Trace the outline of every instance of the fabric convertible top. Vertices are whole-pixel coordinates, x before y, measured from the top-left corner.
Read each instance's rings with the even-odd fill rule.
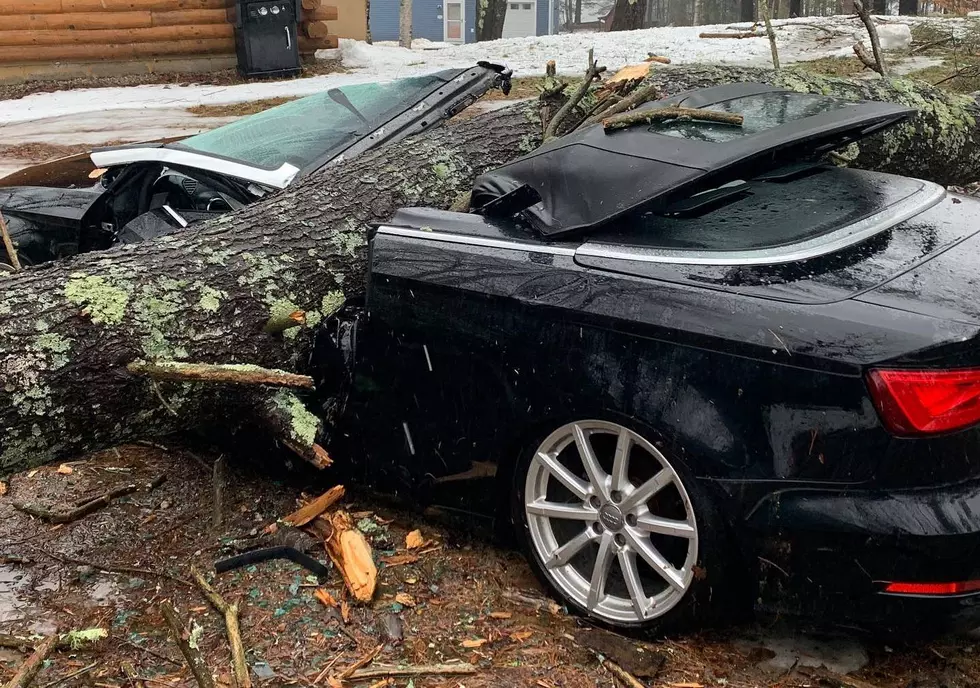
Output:
[[[819,155],[909,118],[916,110],[888,103],[846,101],[813,94],[803,94],[763,84],[734,84],[692,91],[648,104],[640,109],[676,106],[722,110],[744,115],[743,127],[688,120],[676,120],[636,126],[606,133],[600,123],[543,145],[536,151],[477,178],[473,186],[472,207],[488,216],[509,216],[519,212],[541,236],[553,238],[598,226],[640,207],[657,209],[673,199]]]

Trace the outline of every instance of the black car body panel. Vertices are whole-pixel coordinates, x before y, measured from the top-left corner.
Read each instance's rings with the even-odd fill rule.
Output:
[[[102,188],[66,189],[39,187],[0,188],[0,209],[7,221],[12,240],[18,247],[18,252],[27,264],[44,262],[52,257],[63,257],[78,253],[83,218],[104,194]]]

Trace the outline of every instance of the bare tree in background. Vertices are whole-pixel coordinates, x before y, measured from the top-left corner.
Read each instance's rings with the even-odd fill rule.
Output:
[[[479,32],[477,38],[478,41],[483,41],[496,40],[501,38],[508,2],[507,0],[487,0],[482,22],[479,27]]]
[[[614,10],[612,24],[609,31],[618,31],[638,29],[643,28],[645,19],[647,4],[647,0],[617,0]]]
[[[399,13],[399,46],[405,48],[411,48],[412,40],[412,0],[400,0]]]
[[[740,0],[740,14],[739,19],[743,22],[751,22],[756,20],[756,9],[754,0]]]

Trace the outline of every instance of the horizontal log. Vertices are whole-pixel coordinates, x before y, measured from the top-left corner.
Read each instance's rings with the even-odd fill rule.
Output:
[[[338,47],[339,43],[338,37],[333,35],[320,38],[309,38],[301,35],[299,36],[298,45],[300,53],[305,54],[313,53],[318,50],[329,49],[334,49]]]
[[[302,23],[301,28],[304,35],[309,38],[315,39],[328,37],[330,33],[328,25],[326,21],[308,21]]]
[[[228,5],[227,0],[0,0],[0,16],[41,14],[82,13],[91,12],[101,14],[116,12],[141,11],[177,11],[207,9],[223,9]],[[5,22],[0,22],[5,27]]]
[[[301,19],[308,21],[334,21],[338,19],[338,7],[334,5],[322,5],[314,10],[302,10],[301,15]]]
[[[63,14],[29,14],[5,16],[0,23],[0,33],[12,31],[71,30],[128,29],[161,26],[227,24],[225,9],[204,9],[200,10],[166,11],[161,12],[141,11],[65,13]]]
[[[9,31],[0,31],[0,47],[13,46],[61,46],[87,44],[153,43],[180,41],[194,39],[217,39],[234,37],[234,27],[226,23],[195,26],[173,26],[121,29]]]
[[[71,60],[119,60],[176,55],[215,55],[233,53],[235,49],[234,38],[213,39],[184,40],[147,43],[119,44],[89,44],[26,46],[8,46],[0,47],[0,64],[5,63],[49,62]]]

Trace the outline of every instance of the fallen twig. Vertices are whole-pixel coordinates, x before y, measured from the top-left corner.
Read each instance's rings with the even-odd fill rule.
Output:
[[[223,500],[224,478],[224,458],[222,454],[213,464],[212,471],[212,488],[213,492],[212,515],[212,527],[216,533],[222,525]]]
[[[127,364],[127,370],[131,373],[157,380],[181,381],[252,385],[258,385],[312,389],[315,386],[311,377],[280,370],[265,368],[254,365],[230,365],[191,363],[175,361],[159,361],[153,362],[135,361]]]
[[[610,105],[608,108],[598,111],[583,122],[580,127],[597,123],[608,117],[630,110],[648,101],[656,98],[659,94],[657,87],[653,85],[649,85],[637,89],[632,93],[619,101]]]
[[[205,579],[199,570],[192,566],[191,573],[194,580],[216,610],[223,614],[229,643],[231,650],[233,669],[237,688],[250,688],[251,684],[240,629],[237,605],[227,603],[223,598]]]
[[[477,673],[477,669],[474,665],[463,662],[451,664],[417,665],[399,666],[378,666],[355,670],[348,677],[352,679],[366,679],[386,677],[415,677],[429,675],[467,675]]]
[[[562,607],[552,600],[546,598],[530,596],[516,591],[504,590],[501,595],[505,599],[517,602],[534,608],[541,611],[547,611],[555,615],[561,614]]]
[[[160,604],[160,609],[173,637],[186,661],[200,688],[214,688],[213,678],[204,661],[199,650],[192,647],[184,636],[184,628],[170,602],[165,601]]]
[[[295,527],[299,527],[304,526],[331,507],[344,496],[345,490],[342,485],[338,485],[331,488],[320,496],[304,505],[283,519],[284,522]]]
[[[598,660],[600,665],[604,668],[617,680],[628,688],[647,688],[636,677],[615,662],[592,649]]]
[[[36,647],[33,653],[21,666],[9,682],[5,683],[5,688],[25,688],[33,682],[48,656],[52,653],[59,643],[59,636],[55,634],[48,637]]]
[[[11,265],[15,271],[20,271],[22,268],[16,251],[11,240],[6,222],[1,212],[0,214],[0,234],[8,256],[11,261]]]
[[[924,51],[932,47],[938,46],[954,40],[955,37],[952,33],[950,36],[934,41],[932,41],[916,47],[911,50],[912,55],[913,54]]]
[[[87,673],[98,666],[99,662],[94,662],[78,670],[67,675],[42,685],[40,688],[51,688],[65,682],[78,677]]]
[[[53,553],[33,545],[27,545],[32,549],[43,555],[63,563],[81,566],[87,566],[100,571],[112,573],[154,577],[167,579],[188,587],[194,587],[190,581],[170,574],[134,567],[101,564],[90,560],[62,555]]]
[[[588,64],[583,81],[575,92],[558,111],[548,124],[543,137],[545,141],[554,138],[560,125],[572,112],[588,91],[593,81],[598,78],[606,70],[605,66],[599,66],[593,59],[594,51],[590,48],[588,55]]]
[[[741,126],[743,122],[743,116],[738,114],[695,108],[671,107],[666,107],[623,113],[602,120],[604,130],[608,132],[641,124],[647,124],[657,121],[682,118],[694,120],[721,123],[737,126]]]
[[[140,489],[141,485],[137,483],[132,483],[112,490],[96,498],[88,500],[72,510],[65,512],[58,512],[40,507],[35,505],[17,502],[11,504],[18,510],[52,523],[68,523],[79,519],[107,506],[115,499],[127,495]],[[165,481],[166,475],[162,474],[146,485],[149,490],[154,489]]]
[[[339,679],[342,680],[352,677],[356,672],[372,662],[381,652],[384,646],[383,644],[380,644],[365,656],[358,660],[348,667],[340,674]]]

